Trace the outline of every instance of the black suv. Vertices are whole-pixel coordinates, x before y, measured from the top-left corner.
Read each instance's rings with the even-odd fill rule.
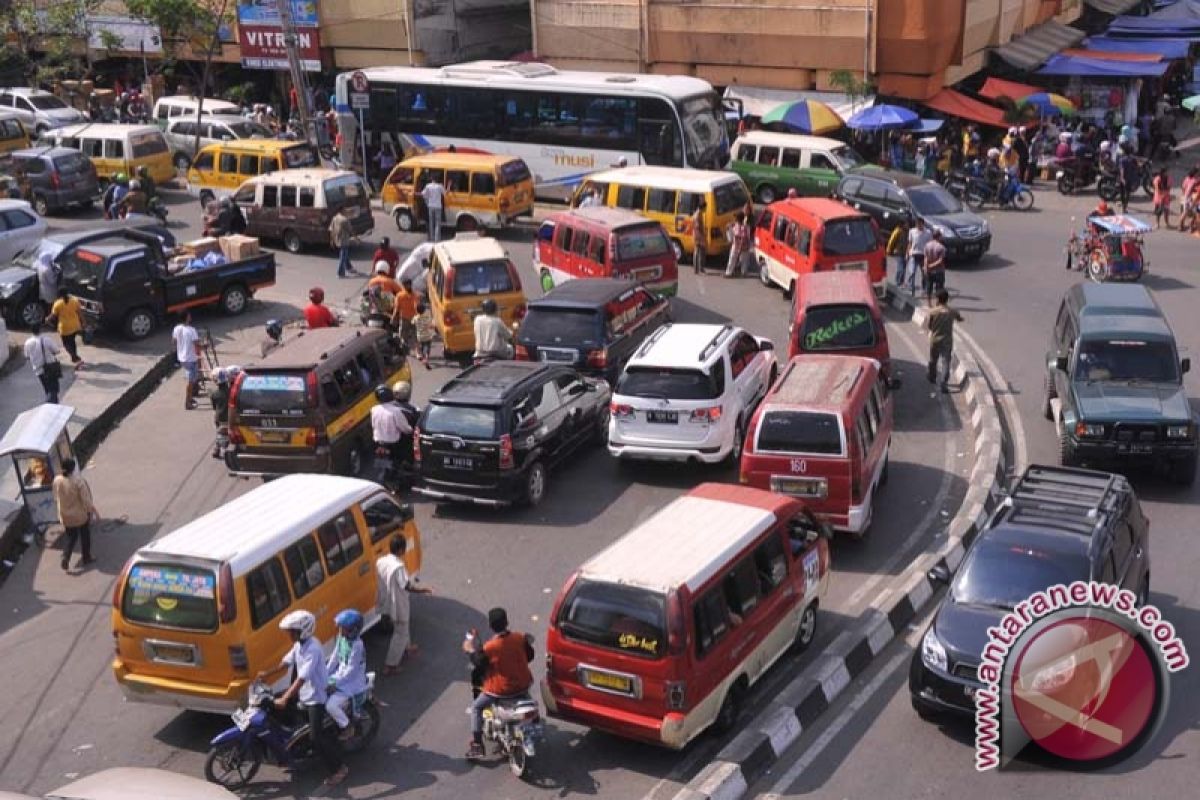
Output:
[[[990,249],[991,235],[987,222],[983,218],[967,209],[960,201],[939,185],[910,173],[869,166],[849,170],[841,179],[834,192],[835,197],[873,217],[885,238],[902,219],[923,218],[929,230],[940,230],[949,261],[977,261]]]
[[[543,297],[529,303],[527,313],[520,325],[516,339],[516,359],[569,364],[586,374],[604,378],[613,385],[626,362],[651,333],[670,320],[669,301],[628,280],[604,278],[573,280],[559,286]]]
[[[438,500],[498,506],[514,503],[538,504],[545,496],[548,470],[587,443],[605,444],[608,429],[610,392],[606,382],[586,377],[565,365],[503,361],[468,368],[434,395],[422,412],[415,435],[416,492]]]
[[[1158,304],[1144,286],[1133,284],[1082,284],[1069,288],[1060,305],[1046,362],[1043,404],[1044,415],[1057,424],[1061,463],[1065,466],[1091,462],[1118,463],[1123,472],[1130,467],[1165,465],[1179,484],[1191,485],[1197,470],[1196,426],[1181,376],[1190,369],[1190,359],[1179,359],[1173,334]]]
[[[1149,526],[1132,487],[1121,475],[1078,469],[1030,466],[995,512],[968,552],[953,581],[943,564],[930,571],[931,580],[951,584],[911,661],[909,683],[912,706],[925,718],[942,711],[975,714],[974,693],[983,685],[976,675],[988,637],[987,628],[997,626],[1004,615],[1032,594],[1058,584],[1066,586],[1075,581],[1099,581],[1135,592],[1139,606],[1147,603],[1150,587]]]

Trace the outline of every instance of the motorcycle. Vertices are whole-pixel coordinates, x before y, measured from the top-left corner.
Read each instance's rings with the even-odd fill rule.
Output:
[[[377,482],[396,493],[411,485],[416,476],[412,435],[403,436],[397,448],[376,441],[375,450],[375,462],[378,478]],[[411,429],[415,430],[420,411],[417,407],[409,403],[402,403],[401,407]]]
[[[250,782],[264,762],[291,769],[302,769],[317,760],[308,724],[290,725],[282,718],[288,713],[275,710],[273,690],[263,682],[255,681],[251,686],[246,707],[232,713],[234,725],[212,739],[204,768],[206,780],[232,790],[242,788]],[[354,731],[353,737],[341,742],[343,752],[352,753],[364,750],[377,734],[380,723],[380,715],[374,700],[375,672],[367,672],[368,689],[354,698],[348,711]],[[329,737],[336,737],[336,724],[327,714],[324,723]]]
[[[536,757],[538,744],[546,738],[538,702],[527,694],[515,697],[497,699],[490,707],[484,710],[482,717],[483,724],[482,733],[486,752],[490,743],[503,756],[508,759],[511,771],[518,778],[523,778],[528,774],[532,760]],[[476,697],[483,677],[478,668],[472,671],[471,681]],[[467,642],[468,647],[478,646],[478,641],[469,632]],[[533,638],[531,634],[525,634],[532,647]]]
[[[999,184],[993,185],[982,179],[971,179],[967,185],[964,200],[968,206],[974,210],[978,210],[987,202],[995,202],[1001,208],[1012,207],[1024,211],[1031,209],[1034,204],[1034,193],[1016,178],[1011,176],[1006,176]]]
[[[149,200],[148,207],[148,213],[158,218],[163,225],[167,225],[167,219],[169,212],[165,204],[160,197],[156,195]]]
[[[1086,188],[1097,180],[1098,172],[1094,159],[1081,154],[1065,159],[1054,159],[1054,165],[1057,169],[1056,180],[1058,191],[1064,195],[1071,195],[1077,190]]]

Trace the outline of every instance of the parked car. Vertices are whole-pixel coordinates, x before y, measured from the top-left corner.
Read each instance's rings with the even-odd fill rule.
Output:
[[[434,500],[500,506],[519,503],[535,506],[545,498],[549,472],[585,445],[604,443],[608,426],[610,391],[605,382],[583,376],[565,365],[502,361],[468,368],[433,395],[420,416],[414,438],[414,456],[418,475],[415,491]]]
[[[0,199],[0,264],[10,263],[18,254],[34,247],[46,235],[47,223],[34,210],[30,203],[23,200],[7,199]]]
[[[1197,466],[1197,427],[1182,377],[1190,368],[1190,358],[1179,358],[1175,338],[1162,311],[1147,288],[1139,284],[1085,283],[1070,288],[1061,301],[1046,359],[1043,413],[1056,424],[1061,462],[1064,466],[1092,463],[1117,464],[1122,472],[1132,472],[1146,465],[1167,467],[1175,481],[1186,486],[1194,482]]]
[[[28,183],[30,195],[29,199],[35,212],[44,217],[72,206],[78,206],[85,209],[92,207],[98,198],[100,192],[96,170],[92,163],[77,150],[63,147],[39,148],[16,150],[11,155],[10,169],[14,175]]]
[[[27,87],[13,87],[0,90],[0,113],[11,112],[18,117],[27,130],[39,135],[48,130],[75,123],[86,121],[86,116],[80,111],[70,106],[54,94],[39,89]]]
[[[530,303],[516,335],[515,359],[519,360],[565,363],[587,374],[605,378],[613,386],[627,361],[646,339],[670,319],[669,301],[630,281],[611,278],[571,281]]]
[[[870,166],[847,171],[834,191],[837,198],[872,216],[879,225],[883,239],[904,219],[923,218],[930,229],[941,232],[949,261],[978,261],[991,247],[991,233],[987,221],[966,208],[963,203],[940,186],[910,173]]]
[[[630,359],[615,386],[608,440],[608,451],[617,458],[709,463],[728,460],[736,464],[741,456],[745,430],[755,409],[777,377],[777,366],[773,343],[731,325],[697,324],[667,324],[654,333]]]
[[[204,114],[197,122],[194,112],[189,116],[172,117],[165,125],[165,136],[172,154],[172,159],[177,169],[187,170],[199,149],[196,144],[196,136],[199,131],[199,148],[221,142],[245,139],[272,139],[271,131],[258,123],[235,114]]]
[[[1076,581],[1098,581],[1134,591],[1139,605],[1147,603],[1150,589],[1149,521],[1144,515],[1132,486],[1120,475],[1084,470],[1033,465],[1028,468],[972,545],[953,580],[944,564],[930,570],[930,579],[949,586],[911,662],[909,676],[911,703],[919,715],[928,718],[944,711],[975,716],[975,693],[984,685],[977,675],[990,627],[995,627],[1021,601],[1054,585],[1067,586]]]

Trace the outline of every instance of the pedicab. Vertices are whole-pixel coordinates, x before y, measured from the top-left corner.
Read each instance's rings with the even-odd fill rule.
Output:
[[[1072,233],[1068,248],[1068,267],[1084,270],[1089,278],[1097,282],[1140,280],[1146,266],[1143,254],[1143,235],[1153,229],[1150,225],[1135,217],[1123,214],[1119,215],[1088,217],[1086,229],[1078,234]]]
[[[58,515],[52,487],[54,477],[62,473],[62,462],[67,459],[76,459],[67,425],[74,413],[74,408],[64,405],[45,403],[19,414],[0,441],[0,458],[11,457],[21,498],[27,512],[33,529],[34,542],[44,547],[46,530],[58,524]]]

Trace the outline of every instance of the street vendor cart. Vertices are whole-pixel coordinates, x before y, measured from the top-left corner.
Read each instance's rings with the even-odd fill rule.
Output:
[[[74,413],[73,407],[49,403],[45,403],[19,414],[0,441],[0,458],[8,457],[12,459],[21,499],[27,511],[34,531],[34,541],[44,546],[46,530],[59,522],[52,487],[53,478],[62,472],[62,461],[76,458],[67,425]]]
[[[1149,224],[1130,215],[1089,216],[1084,231],[1077,233],[1073,232],[1068,245],[1068,268],[1083,269],[1089,278],[1097,282],[1120,281],[1138,281],[1147,267],[1144,257],[1144,234],[1152,230]]]

